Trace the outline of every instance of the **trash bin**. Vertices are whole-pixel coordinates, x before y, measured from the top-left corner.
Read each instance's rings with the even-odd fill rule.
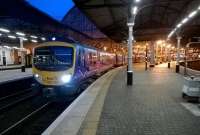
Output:
[[[185,77],[184,80],[184,84],[182,90],[182,94],[183,98],[188,97],[197,98],[197,100],[200,96],[200,78],[198,77],[191,76],[189,77]]]
[[[21,68],[21,72],[25,72],[25,66],[22,66]]]

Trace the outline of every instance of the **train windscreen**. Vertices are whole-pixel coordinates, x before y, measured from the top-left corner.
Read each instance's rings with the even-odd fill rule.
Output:
[[[40,47],[35,49],[33,63],[36,68],[43,70],[65,70],[70,67],[72,67],[73,63],[73,49],[72,47],[56,46],[46,46],[44,47]]]

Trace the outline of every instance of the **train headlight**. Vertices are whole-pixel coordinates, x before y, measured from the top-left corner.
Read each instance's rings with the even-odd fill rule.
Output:
[[[33,75],[36,77],[34,78],[39,78],[39,75],[37,74]]]
[[[71,75],[67,74],[69,75],[63,75],[61,78],[61,79],[63,83],[67,83],[70,82],[71,78]]]

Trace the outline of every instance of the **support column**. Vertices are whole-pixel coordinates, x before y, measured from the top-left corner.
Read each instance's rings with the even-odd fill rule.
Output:
[[[168,67],[169,69],[171,66],[171,62],[170,64],[171,60],[171,51],[170,47],[171,47],[170,45],[167,49],[166,47],[167,51],[167,55]]]
[[[155,51],[154,42],[152,40],[150,43],[150,67],[154,67],[155,65]]]
[[[19,38],[20,40],[20,44],[21,58],[21,72],[25,72],[25,58],[23,48],[23,38]]]
[[[179,35],[177,38],[177,53],[176,66],[176,73],[179,73],[180,69],[180,49],[181,39],[182,39]]]
[[[146,50],[145,63],[145,70],[149,69],[148,68],[148,47],[146,43]]]
[[[132,48],[133,44],[132,46],[134,38],[133,35],[133,24],[129,23],[128,24],[129,29],[129,33],[128,48],[128,64],[127,79],[127,85],[132,85],[133,83],[133,62],[132,57],[133,53]]]
[[[163,43],[162,41],[160,53],[161,61],[160,63],[162,64],[163,62]]]

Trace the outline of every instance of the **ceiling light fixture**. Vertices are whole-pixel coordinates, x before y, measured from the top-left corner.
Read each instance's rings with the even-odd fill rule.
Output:
[[[36,39],[39,37],[32,35],[29,37]]]
[[[15,39],[16,39],[16,37],[11,35],[8,35],[8,38]]]
[[[17,35],[21,36],[25,36],[25,34],[21,32],[16,32]]]
[[[30,40],[34,43],[37,43],[39,41],[35,40]]]
[[[4,28],[0,28],[1,33],[2,32],[9,33],[11,31],[9,30]]]

